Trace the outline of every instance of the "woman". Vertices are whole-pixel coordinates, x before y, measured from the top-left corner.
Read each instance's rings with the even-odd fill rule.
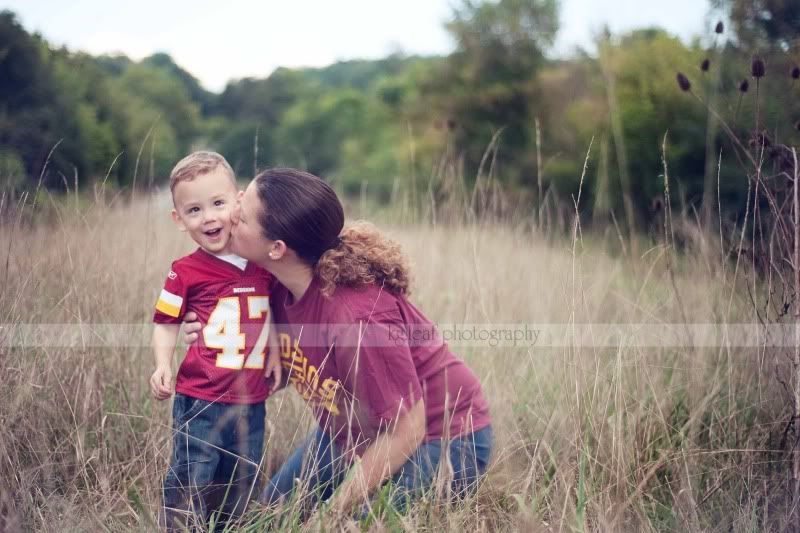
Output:
[[[262,503],[275,503],[291,495],[298,478],[309,486],[310,493],[329,502],[338,512],[349,512],[390,479],[398,490],[394,501],[400,505],[431,485],[441,458],[449,458],[453,473],[452,489],[459,494],[474,488],[487,466],[492,439],[488,406],[477,378],[461,360],[452,355],[430,321],[408,301],[409,271],[399,246],[364,222],[345,229],[343,207],[329,184],[303,170],[270,169],[257,176],[240,196],[240,204],[233,217],[233,250],[271,272],[277,280],[270,299],[287,377],[312,408],[320,426],[303,445],[296,449],[269,482],[261,496]],[[201,325],[195,324],[186,331],[196,331]]]

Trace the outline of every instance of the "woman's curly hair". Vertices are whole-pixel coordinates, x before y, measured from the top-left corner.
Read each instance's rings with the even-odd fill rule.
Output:
[[[365,221],[357,221],[345,228],[340,235],[338,245],[324,252],[315,265],[315,272],[321,283],[321,289],[324,295],[331,296],[337,287],[358,287],[370,284],[378,284],[393,293],[406,295],[410,294],[410,271],[407,259],[398,242],[387,237],[372,224]]]

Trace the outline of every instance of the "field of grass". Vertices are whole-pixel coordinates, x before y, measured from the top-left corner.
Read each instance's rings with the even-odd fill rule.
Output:
[[[457,350],[482,379],[492,410],[496,447],[488,477],[475,496],[454,506],[428,499],[383,525],[391,529],[483,531],[754,531],[787,529],[789,459],[779,443],[790,412],[775,372],[782,353],[724,345],[717,348],[636,347],[622,343],[612,347],[474,347]],[[163,198],[140,196],[134,201],[108,205],[40,198],[48,220],[32,223],[29,216],[6,212],[0,230],[0,323],[0,525],[7,530],[80,531],[141,531],[154,529],[162,480],[170,453],[170,405],[151,400],[147,383],[153,364],[147,344],[152,307],[171,260],[192,249],[192,243],[172,227]],[[616,238],[589,236],[572,243],[496,224],[414,224],[381,226],[402,243],[414,264],[413,302],[438,323],[530,324],[628,323],[727,323],[755,321],[746,287],[731,281],[733,268],[721,264],[718,253],[687,252],[679,257],[663,246],[639,246],[636,256],[608,253]],[[268,439],[264,470],[271,472],[313,424],[296,392],[286,390],[268,401]],[[68,346],[20,346],[8,341],[10,329],[27,324],[84,324],[90,330]],[[131,324],[141,342],[93,336],[91,329],[111,324]]]

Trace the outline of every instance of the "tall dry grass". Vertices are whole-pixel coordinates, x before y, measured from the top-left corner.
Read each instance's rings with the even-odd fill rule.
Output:
[[[415,505],[406,517],[393,517],[384,527],[412,530],[746,531],[786,529],[786,458],[777,445],[786,422],[771,373],[773,356],[768,351],[724,346],[715,349],[643,348],[620,343],[612,348],[573,347],[475,348],[457,350],[481,378],[491,405],[496,446],[487,479],[473,498],[454,506],[427,500]],[[153,530],[170,449],[169,405],[151,400],[146,382],[152,370],[151,352],[145,345],[107,348],[90,334],[72,347],[7,346],[0,343],[0,521],[5,530],[82,531]],[[640,257],[612,256],[604,240],[576,232],[576,242],[555,243],[534,231],[489,223],[435,224],[429,222],[386,227],[404,246],[414,265],[413,301],[435,321],[496,324],[519,323],[696,323],[753,321],[747,293],[723,275],[718,251],[677,256],[663,246],[644,247]],[[171,226],[162,197],[141,197],[133,203],[71,203],[41,198],[35,217],[30,206],[5,218],[0,233],[3,333],[22,324],[140,324],[146,341],[153,304],[171,260],[191,250],[193,244]],[[270,473],[314,424],[295,392],[285,391],[268,401],[268,439],[263,470]],[[265,524],[257,515],[249,530],[260,530]]]

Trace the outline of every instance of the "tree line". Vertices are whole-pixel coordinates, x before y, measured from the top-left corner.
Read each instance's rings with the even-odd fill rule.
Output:
[[[124,56],[95,56],[52,46],[40,35],[28,33],[11,11],[0,12],[0,189],[18,191],[40,185],[58,191],[103,182],[112,187],[144,187],[163,184],[173,163],[193,148],[206,147],[221,151],[243,178],[266,166],[285,165],[301,167],[332,180],[350,194],[365,190],[385,201],[397,187],[428,189],[443,157],[452,163],[468,185],[488,173],[507,190],[535,206],[553,198],[572,209],[572,200],[581,190],[581,208],[597,219],[615,217],[632,226],[645,226],[662,207],[665,165],[674,184],[670,191],[672,203],[689,214],[719,200],[733,220],[742,212],[748,187],[739,162],[732,155],[732,132],[744,144],[768,137],[771,146],[796,146],[800,127],[796,68],[800,7],[792,1],[712,0],[710,7],[726,24],[710,22],[708,33],[689,45],[655,27],[596,38],[596,52],[578,51],[567,59],[547,59],[558,29],[558,0],[464,0],[454,11],[447,27],[457,45],[451,55],[439,57],[392,55],[375,61],[348,61],[317,69],[278,69],[264,77],[230,81],[220,94],[206,91],[196,79],[162,52],[136,62]],[[764,59],[768,76],[754,80],[749,66],[754,55]],[[678,70],[692,80],[689,95],[674,82]]]

